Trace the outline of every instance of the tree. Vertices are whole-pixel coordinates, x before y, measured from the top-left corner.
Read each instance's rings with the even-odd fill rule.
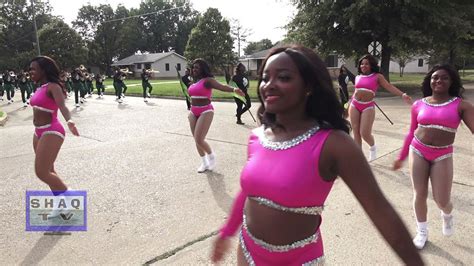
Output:
[[[214,8],[209,8],[199,19],[196,27],[192,29],[191,34],[185,52],[185,56],[190,59],[201,58],[205,59],[210,64],[213,69],[217,69],[218,67],[222,67],[235,61],[235,56],[232,51],[233,45],[233,41],[230,32],[230,26],[228,21],[224,19],[218,10]]]
[[[306,0],[294,0],[298,11],[294,19],[288,26],[288,38],[317,49],[320,53],[325,54],[335,51],[348,57],[355,54],[359,56],[367,52],[368,45],[373,41],[378,41],[382,44],[381,61],[381,70],[388,80],[389,63],[392,54],[402,49],[410,52],[428,48],[432,44],[448,42],[452,39],[451,33],[455,36],[460,36],[463,28],[472,29],[468,21],[472,21],[472,14],[469,18],[466,5],[474,5],[465,1],[436,1],[436,4],[428,4],[423,0],[401,1],[362,1],[348,0],[328,1]]]
[[[249,55],[259,51],[272,48],[275,45],[273,44],[272,44],[271,40],[267,39],[263,39],[257,42],[250,42],[244,50],[245,55]]]
[[[79,34],[64,22],[56,18],[50,23],[46,25],[38,32],[42,53],[51,57],[54,58],[61,68],[65,68],[74,67],[87,61],[87,50],[84,42]]]
[[[247,37],[251,35],[253,30],[246,28],[243,27],[238,20],[234,19],[235,20],[232,20],[231,34],[233,37],[234,41],[238,42],[237,43],[237,47],[238,55],[239,59],[241,55],[241,45],[247,41]]]
[[[393,56],[394,60],[399,64],[399,73],[400,77],[403,77],[404,71],[406,64],[413,60],[414,56],[415,55],[407,52],[401,51],[398,54]]]

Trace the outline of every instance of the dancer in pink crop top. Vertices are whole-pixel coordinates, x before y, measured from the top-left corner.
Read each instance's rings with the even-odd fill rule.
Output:
[[[320,229],[322,212],[327,198],[336,177],[340,176],[353,192],[387,241],[407,264],[421,264],[421,259],[411,242],[408,232],[399,218],[380,190],[369,167],[360,150],[348,134],[349,130],[347,122],[343,117],[343,109],[332,87],[332,83],[323,61],[310,49],[299,46],[274,48],[264,61],[259,86],[259,98],[262,105],[259,111],[259,117],[263,126],[253,130],[248,143],[247,163],[241,173],[241,188],[235,200],[228,220],[221,229],[215,242],[212,254],[213,263],[222,259],[229,246],[228,238],[239,232],[239,244],[237,253],[238,265],[310,265],[322,263],[324,259],[323,241]],[[309,69],[313,71],[307,75],[302,75]]]
[[[193,79],[197,81],[189,87],[188,91],[191,98],[191,105],[190,112],[188,117],[191,130],[195,140],[197,150],[203,161],[197,171],[201,173],[207,170],[213,170],[216,162],[215,157],[209,145],[205,140],[206,135],[213,119],[213,111],[214,109],[211,102],[212,94],[212,88],[227,92],[233,92],[244,95],[240,89],[221,84],[214,79],[207,62],[202,59],[196,59],[192,65],[192,71]]]
[[[474,107],[468,102],[462,99],[463,88],[458,72],[449,65],[437,65],[425,76],[422,86],[424,98],[416,101],[412,107],[410,128],[399,156],[394,165],[394,170],[399,169],[411,150],[410,170],[415,193],[414,198],[414,206],[417,222],[417,233],[413,241],[417,248],[423,248],[428,238],[427,209],[428,182],[431,178],[433,197],[441,211],[443,223],[442,231],[444,235],[451,235],[454,231],[454,226],[452,213],[453,207],[450,199],[453,176],[453,144],[457,129],[462,119],[474,134]]]
[[[74,123],[71,119],[71,115],[65,104],[66,91],[61,84],[59,74],[59,68],[54,60],[45,56],[40,56],[33,59],[30,64],[30,75],[32,80],[36,83],[43,84],[36,92],[31,99],[30,103],[33,108],[33,122],[35,126],[35,132],[33,140],[33,145],[35,153],[35,171],[38,178],[49,186],[54,195],[60,195],[68,189],[56,172],[54,166],[55,160],[64,141],[65,133],[64,128],[56,116],[59,109],[67,122],[69,129],[74,135],[79,136],[78,131]],[[59,216],[61,209],[53,209],[49,217]]]
[[[353,131],[354,139],[359,146],[362,146],[362,138],[369,146],[369,162],[377,158],[375,140],[372,134],[372,128],[375,117],[375,105],[374,98],[379,85],[383,87],[395,95],[401,96],[406,102],[411,104],[411,99],[408,95],[389,83],[379,72],[376,59],[372,56],[367,54],[362,57],[359,61],[358,68],[359,75],[355,79],[355,90],[351,100],[351,104],[349,108],[349,116]]]

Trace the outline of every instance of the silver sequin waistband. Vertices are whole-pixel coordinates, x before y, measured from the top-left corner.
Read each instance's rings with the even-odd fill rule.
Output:
[[[431,124],[428,125],[418,124],[419,127],[424,128],[433,128],[441,130],[452,133],[456,133],[457,131],[457,129],[444,126]]]
[[[261,247],[271,252],[287,252],[294,249],[303,247],[311,243],[315,243],[318,241],[319,237],[319,231],[318,231],[314,234],[304,239],[285,245],[273,245],[255,237],[248,229],[245,215],[243,215],[243,227],[245,230],[248,236],[257,244]]]
[[[254,200],[258,203],[272,208],[286,212],[291,212],[300,214],[313,215],[319,215],[323,212],[324,206],[320,206],[300,207],[289,207],[283,206],[272,201],[266,198],[260,197],[247,197],[250,199]]]
[[[451,145],[440,146],[436,146],[430,145],[424,143],[415,136],[414,137],[416,140],[418,142],[423,146],[434,149],[443,149],[452,147],[452,143]]]

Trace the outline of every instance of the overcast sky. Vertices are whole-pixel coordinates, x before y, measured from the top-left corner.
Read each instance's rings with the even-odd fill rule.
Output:
[[[191,0],[193,7],[200,12],[204,12],[207,8],[212,7],[219,9],[222,15],[229,19],[238,19],[243,26],[252,30],[253,34],[247,38],[250,41],[258,41],[264,38],[267,38],[274,42],[281,40],[286,32],[283,28],[291,19],[296,9],[290,4],[288,0]],[[89,3],[93,3],[93,5],[105,4],[109,4],[115,9],[120,2],[127,8],[138,8],[141,0],[98,0],[94,1],[86,0],[48,0],[53,8],[53,14],[62,16],[68,24],[76,19],[77,13],[80,7]]]

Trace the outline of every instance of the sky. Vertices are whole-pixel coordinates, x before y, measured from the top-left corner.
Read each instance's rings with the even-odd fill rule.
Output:
[[[238,19],[242,26],[251,30],[252,34],[246,39],[249,41],[258,41],[268,37],[273,43],[283,39],[286,32],[283,28],[291,19],[294,15],[295,9],[289,2],[289,0],[191,0],[193,7],[197,10],[202,13],[210,7],[218,8],[222,15],[228,19]],[[71,21],[75,20],[79,9],[84,5],[91,3],[94,5],[105,4],[109,4],[115,9],[117,5],[121,3],[128,8],[138,8],[141,0],[97,0],[93,1],[87,0],[48,0],[53,9],[53,14],[62,16],[67,23],[71,24]]]

